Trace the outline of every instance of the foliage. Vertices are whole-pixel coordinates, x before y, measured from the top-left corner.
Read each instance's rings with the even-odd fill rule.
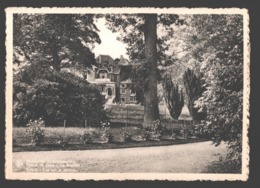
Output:
[[[43,143],[45,137],[45,133],[43,127],[45,127],[45,125],[44,121],[40,118],[40,119],[32,121],[31,119],[26,126],[26,132],[31,141],[31,144],[39,145]]]
[[[205,118],[206,113],[204,112],[198,112],[199,108],[194,107],[194,101],[196,101],[202,94],[204,90],[201,82],[200,77],[196,76],[196,75],[193,70],[192,70],[188,68],[185,72],[183,76],[183,80],[186,92],[188,99],[188,106],[190,114],[193,118],[193,120],[201,120]],[[205,110],[204,108],[203,110]]]
[[[163,128],[161,124],[160,120],[155,120],[157,121],[154,121],[152,125],[150,130],[149,139],[153,139],[160,140],[163,130]]]
[[[91,129],[87,129],[83,131],[80,136],[80,140],[85,144],[91,142],[92,137],[91,139],[92,131]]]
[[[123,135],[123,141],[126,142],[132,141],[132,135],[130,131],[124,130]]]
[[[101,134],[100,139],[103,141],[107,141],[105,142],[109,143],[113,141],[113,136],[110,130],[110,127],[102,126],[100,130],[100,136]]]
[[[88,67],[95,62],[94,54],[90,50],[95,43],[101,43],[100,39],[97,33],[98,30],[94,23],[94,15],[88,14],[14,14],[14,63],[21,63],[19,56],[24,56],[26,61],[30,61],[33,56],[37,55],[38,61],[43,59],[47,62],[52,65],[55,70],[60,70],[61,66],[68,66],[72,65],[74,66],[78,63]]]
[[[63,148],[69,143],[66,141],[64,136],[60,135],[59,136],[58,144]]]
[[[131,60],[145,60],[145,54],[144,52],[145,44],[144,36],[145,32],[145,14],[106,14],[105,16],[107,23],[108,28],[113,32],[120,32],[119,40],[128,45],[126,49],[129,56]],[[158,58],[159,62],[163,64],[165,60],[170,58],[164,53],[167,49],[166,41],[170,39],[173,35],[173,31],[172,26],[175,25],[180,25],[184,24],[184,20],[179,17],[179,15],[173,14],[161,14],[157,16],[157,30],[163,28],[164,32],[158,37],[157,46]]]
[[[14,91],[13,95],[14,103],[13,111],[14,115],[14,125],[23,126],[27,124],[30,119],[37,119],[41,117],[45,121],[47,126],[59,126],[63,125],[63,121],[66,120],[66,125],[73,126],[83,126],[85,118],[89,120],[89,124],[93,126],[100,126],[100,122],[106,118],[106,114],[103,108],[104,102],[104,98],[96,88],[85,81],[85,80],[67,72],[58,72],[49,68],[42,62],[30,63],[32,64],[27,69],[14,76]]]
[[[195,47],[191,49],[191,53],[194,58],[199,64],[200,71],[204,73],[203,78],[206,89],[195,103],[195,107],[202,109],[207,108],[208,115],[206,121],[201,123],[202,129],[213,136],[213,141],[218,145],[223,141],[228,143],[231,154],[229,157],[234,163],[241,164],[242,141],[243,93],[243,19],[242,15],[206,15],[202,16],[194,15],[191,24],[195,29],[189,45]],[[200,44],[199,49],[196,44]]]
[[[177,84],[175,85],[172,81],[172,77],[167,74],[166,74],[162,83],[162,84],[164,91],[164,98],[168,109],[173,119],[178,119],[179,115],[180,116],[182,109],[184,105],[184,99],[182,91],[182,89],[180,93],[179,90],[179,88]]]
[[[147,130],[143,129],[141,131],[140,139],[143,141],[147,141],[149,138],[149,134],[151,133]]]
[[[158,119],[154,121],[153,122],[151,125],[145,127],[147,127],[146,129],[142,129],[141,134],[141,138],[143,138],[145,140],[150,140],[148,139],[155,140],[160,140],[163,130],[163,127],[159,119]]]
[[[189,134],[189,132],[187,128],[186,127],[182,127],[180,130],[180,134],[183,138],[187,139]]]
[[[211,139],[213,137],[213,133],[210,130],[209,124],[208,124],[206,120],[203,120],[199,122],[195,122],[194,126],[193,124],[193,129],[194,135],[200,137],[200,138],[204,138]]]

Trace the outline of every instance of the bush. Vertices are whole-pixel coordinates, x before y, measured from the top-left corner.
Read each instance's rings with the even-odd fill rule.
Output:
[[[87,130],[84,130],[80,137],[80,140],[85,144],[91,142],[91,137],[92,133],[90,129],[85,129]]]
[[[45,133],[43,129],[43,128],[45,125],[44,121],[41,119],[37,119],[39,120],[33,120],[35,121],[30,120],[28,124],[27,123],[26,127],[27,125],[26,132],[31,141],[31,144],[36,145],[41,145],[43,142],[45,137]]]
[[[14,93],[13,97],[14,101],[13,109],[14,117],[14,125],[19,126],[23,126],[27,124],[30,119],[37,119],[41,117],[45,122],[47,126],[62,126],[65,119],[66,121],[66,125],[73,126],[83,126],[86,119],[91,126],[100,126],[101,121],[107,118],[104,108],[105,99],[100,93],[100,91],[83,79],[68,72],[58,72],[51,69],[43,63],[33,63],[14,77]]]
[[[59,135],[58,146],[59,144],[62,148],[66,146],[68,143],[62,135]]]
[[[132,134],[129,132],[125,130],[123,133],[123,141],[126,142],[132,141]]]
[[[113,142],[113,135],[111,134],[110,127],[102,126],[100,130],[100,137],[101,141],[104,141],[108,143],[111,142]]]
[[[150,136],[150,132],[146,130],[142,129],[141,132],[140,139],[144,141],[148,140]]]
[[[187,128],[184,127],[180,129],[180,133],[181,137],[185,138],[186,140],[188,138],[189,132]]]
[[[213,137],[213,133],[209,130],[211,130],[211,128],[209,124],[210,123],[204,120],[203,120],[199,122],[195,122],[194,126],[193,124],[194,135],[199,137],[202,138],[211,139]]]
[[[141,138],[145,140],[160,140],[163,130],[163,125],[162,127],[161,123],[159,119],[154,121],[153,120],[153,124],[149,126],[148,127],[150,128],[142,129],[141,134]]]

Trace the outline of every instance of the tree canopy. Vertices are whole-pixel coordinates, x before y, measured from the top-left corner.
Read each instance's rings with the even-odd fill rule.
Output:
[[[59,70],[61,66],[65,66],[69,64],[74,65],[78,63],[87,66],[95,63],[95,59],[94,55],[91,51],[91,49],[95,43],[101,43],[100,39],[97,33],[98,29],[94,23],[94,15],[78,14],[15,14],[14,17],[14,63],[20,63],[19,56],[24,56],[28,62],[33,56],[37,56],[38,59],[48,62],[54,69]]]
[[[14,47],[14,63],[17,67],[14,76],[14,123],[17,125],[24,125],[31,119],[43,118],[47,125],[60,126],[65,118],[70,126],[82,126],[82,121],[87,120],[93,126],[100,125],[100,121],[106,117],[103,108],[104,100],[99,91],[92,86],[85,80],[71,73],[61,70],[61,68],[79,69],[82,71],[87,67],[95,63],[95,56],[91,51],[95,43],[101,43],[100,39],[97,33],[98,29],[94,23],[94,19],[95,15],[83,14],[14,14],[14,31],[13,35]],[[26,64],[26,66],[21,65]]]
[[[232,151],[230,157],[234,159],[233,161],[240,163],[241,161],[242,144],[242,133],[243,91],[243,19],[242,15],[194,15],[189,18],[189,32],[182,32],[184,33],[182,37],[185,37],[185,48],[189,49],[183,58],[190,58],[189,64],[197,73],[201,73],[204,84],[205,90],[200,98],[195,103],[195,107],[198,107],[202,109],[207,109],[207,116],[206,121],[202,121],[202,128],[207,132],[213,135],[213,139],[216,144],[220,144],[222,141],[226,141]]]

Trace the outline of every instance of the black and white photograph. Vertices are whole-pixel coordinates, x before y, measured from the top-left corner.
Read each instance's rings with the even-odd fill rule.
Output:
[[[247,181],[249,171],[249,152],[248,138],[249,118],[250,68],[249,18],[247,9],[231,8],[218,9],[200,8],[40,8],[19,8],[11,7],[6,9],[6,72],[6,162],[5,175],[7,179],[26,180],[155,180],[178,180]]]

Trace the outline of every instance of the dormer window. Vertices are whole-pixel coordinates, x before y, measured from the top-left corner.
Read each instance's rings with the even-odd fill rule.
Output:
[[[104,79],[108,78],[108,71],[106,70],[102,70],[98,71],[97,79],[98,78]]]

